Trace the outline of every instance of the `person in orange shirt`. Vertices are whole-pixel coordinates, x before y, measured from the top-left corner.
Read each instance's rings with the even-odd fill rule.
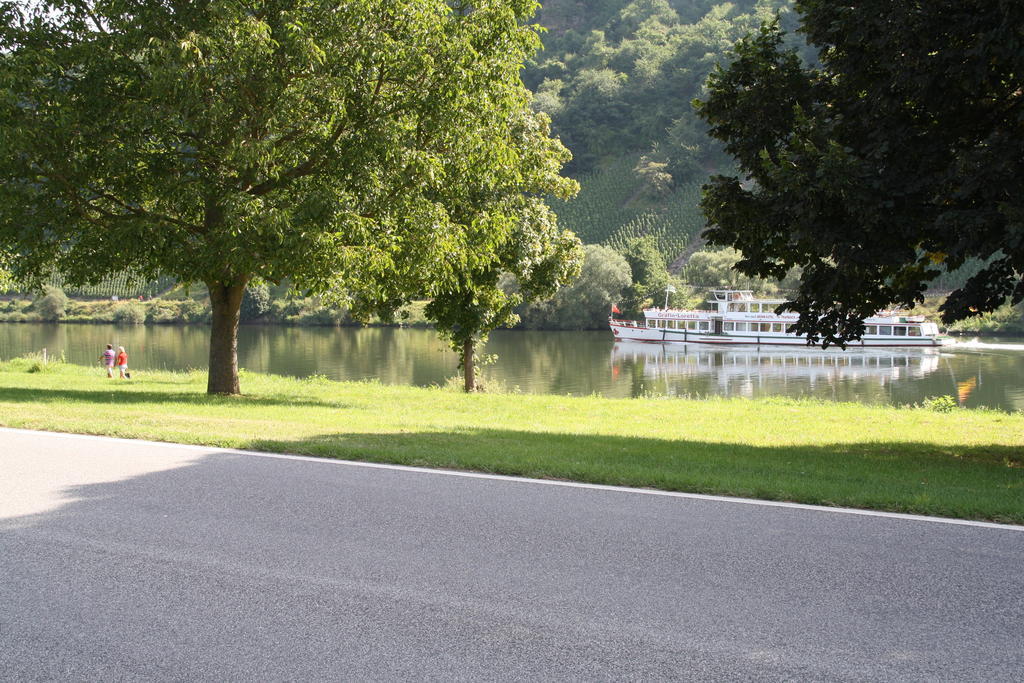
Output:
[[[116,364],[119,370],[119,377],[123,379],[130,379],[130,374],[128,371],[128,356],[123,346],[119,346],[116,360]]]

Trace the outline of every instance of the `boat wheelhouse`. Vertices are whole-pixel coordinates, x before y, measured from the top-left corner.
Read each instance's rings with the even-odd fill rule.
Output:
[[[641,322],[609,319],[610,326],[617,340],[722,344],[785,345],[807,345],[806,336],[791,331],[799,316],[795,313],[775,313],[775,309],[784,303],[783,299],[756,298],[750,290],[712,290],[708,310],[687,310],[664,308],[644,309],[645,320]],[[908,316],[899,311],[883,311],[865,320],[865,332],[860,340],[848,342],[850,347],[934,347],[950,343],[950,338],[940,334],[937,325],[921,316]]]

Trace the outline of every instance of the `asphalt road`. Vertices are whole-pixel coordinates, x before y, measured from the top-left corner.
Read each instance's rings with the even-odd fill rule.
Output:
[[[642,492],[374,467],[174,446],[0,430],[0,680],[267,680],[371,679],[488,680],[525,679],[846,680],[1024,680],[1024,530],[741,503]]]

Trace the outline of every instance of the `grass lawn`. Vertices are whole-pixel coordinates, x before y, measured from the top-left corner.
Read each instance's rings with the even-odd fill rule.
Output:
[[[591,482],[1024,523],[1024,413],[879,407],[781,399],[620,399],[498,394],[465,395],[455,391],[290,378],[242,373],[242,397],[207,397],[205,373],[138,372],[132,381],[107,380],[104,370],[53,363],[31,373],[33,361],[20,359],[0,364],[0,426],[94,434]]]

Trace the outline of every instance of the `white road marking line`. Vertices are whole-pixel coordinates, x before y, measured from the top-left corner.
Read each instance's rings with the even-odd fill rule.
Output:
[[[839,507],[832,507],[799,503],[670,491],[511,476],[484,473],[367,462],[321,457],[252,451],[219,447],[121,438],[105,436],[17,429],[0,427],[0,434],[9,433],[57,438],[103,441],[112,441],[128,445],[132,444],[201,451],[211,455],[218,454],[230,454],[368,468],[457,477],[494,480],[521,483],[678,498],[707,501],[845,514],[967,526],[1013,531],[1024,531],[1024,525],[1003,524],[991,522]]]

